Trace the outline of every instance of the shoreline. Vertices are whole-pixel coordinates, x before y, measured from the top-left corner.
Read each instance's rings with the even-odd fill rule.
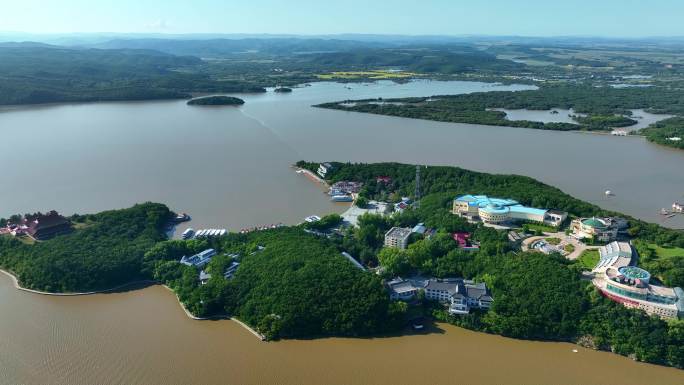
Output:
[[[294,165],[291,167],[294,168],[296,173],[299,174],[303,174],[308,178],[314,182],[316,182],[328,189],[330,188],[330,185],[324,180],[314,173],[309,170],[302,168],[301,168]]]
[[[245,323],[241,321],[235,317],[232,317],[226,314],[213,316],[209,317],[198,317],[193,315],[185,306],[179,298],[175,291],[168,286],[164,284],[159,284],[168,290],[175,295],[178,303],[188,318],[198,321],[213,320],[229,320],[234,322],[241,326],[262,341],[267,341],[266,337],[258,332],[254,329]]]
[[[41,291],[25,288],[21,286],[17,277],[13,273],[0,268],[0,272],[9,277],[12,281],[14,288],[21,291],[39,295],[61,297],[71,297],[92,295],[109,293],[122,288],[139,284],[150,284],[159,285],[165,288],[175,295],[178,303],[188,318],[199,321],[206,320],[217,320],[221,319],[234,321],[262,341],[267,341],[266,337],[255,330],[245,323],[236,318],[225,315],[220,315],[209,317],[198,317],[193,315],[180,300],[177,294],[171,288],[166,285],[154,280],[144,280],[131,282],[107,289],[97,291],[85,292],[63,293],[49,292]]]
[[[130,282],[107,289],[85,292],[73,292],[63,293],[42,291],[26,288],[21,286],[16,275],[9,271],[0,268],[0,272],[6,275],[12,279],[15,289],[39,295],[63,297],[86,296],[86,295],[103,294],[115,291],[125,287],[141,284],[159,284],[159,282],[152,280],[142,280]]]

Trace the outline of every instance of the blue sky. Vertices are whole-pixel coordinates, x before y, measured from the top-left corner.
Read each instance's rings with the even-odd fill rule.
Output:
[[[577,35],[638,37],[643,36],[684,36],[684,0],[482,0],[337,0],[333,2],[322,0],[241,0],[237,1],[195,0],[0,0],[0,31],[15,31],[41,33],[98,32],[222,33],[261,33],[314,34],[359,33],[423,35],[461,35],[468,34],[546,36]]]

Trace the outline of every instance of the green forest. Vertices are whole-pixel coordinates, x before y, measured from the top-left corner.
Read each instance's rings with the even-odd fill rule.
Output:
[[[672,118],[663,120],[641,130],[640,133],[646,136],[649,141],[663,145],[677,148],[684,149],[684,118],[680,117],[674,117]],[[681,138],[678,141],[677,138]]]
[[[420,207],[390,216],[366,215],[359,218],[359,227],[330,230],[340,225],[340,215],[329,215],[316,223],[200,240],[167,240],[163,231],[173,214],[164,205],[148,203],[121,210],[71,217],[77,225],[73,233],[30,245],[8,236],[0,236],[0,266],[17,274],[23,286],[59,292],[101,289],[140,279],[153,279],[173,289],[186,308],[197,317],[233,316],[243,320],[270,339],[398,334],[417,311],[437,320],[480,331],[517,338],[568,341],[599,349],[608,350],[643,361],[684,368],[684,323],[651,317],[640,311],[627,309],[601,297],[589,282],[581,278],[584,266],[559,256],[517,251],[507,238],[506,233],[471,223],[449,213],[454,196],[470,192],[512,198],[528,205],[566,210],[575,216],[620,215],[629,220],[629,232],[638,244],[684,248],[684,233],[608,211],[582,201],[528,177],[480,173],[453,167],[429,167],[421,169],[422,197]],[[462,277],[487,283],[495,300],[488,312],[474,311],[466,316],[450,317],[439,304],[424,301],[418,309],[401,302],[390,302],[381,280],[398,275],[407,276],[417,273],[439,277]],[[360,195],[367,200],[378,199],[395,202],[414,193],[415,166],[395,163],[367,164],[335,163],[328,181],[352,180],[365,183]],[[639,264],[668,286],[684,286],[684,255],[647,253]],[[420,222],[437,231],[430,239],[414,235],[407,250],[382,248],[384,233],[393,226],[412,226]],[[209,248],[219,252],[204,269],[211,277],[204,285],[198,280],[199,269],[178,263],[180,258]],[[450,234],[457,231],[470,231],[481,248],[476,252],[459,249]],[[382,267],[380,275],[358,269],[340,254],[345,250],[367,267]],[[241,263],[233,277],[224,279],[226,268],[236,261]],[[301,161],[297,165],[314,171],[319,164]],[[388,176],[390,180],[378,182],[377,176]]]
[[[647,362],[684,367],[684,321],[665,321],[636,310],[627,309],[602,297],[587,280],[581,280],[582,263],[568,261],[559,255],[515,251],[503,232],[470,223],[450,213],[450,206],[454,197],[461,194],[474,193],[513,198],[527,205],[565,210],[576,216],[603,215],[620,215],[630,220],[629,232],[637,241],[680,247],[684,242],[684,231],[667,229],[612,212],[573,198],[557,189],[526,177],[511,175],[496,175],[474,172],[452,167],[431,167],[421,168],[421,183],[424,194],[420,208],[389,217],[366,215],[360,218],[358,228],[350,230],[337,242],[368,266],[381,265],[385,270],[385,277],[404,276],[418,273],[440,277],[464,277],[486,282],[494,297],[493,307],[487,312],[474,312],[466,316],[449,316],[441,305],[426,303],[427,312],[437,319],[472,329],[516,338],[571,341],[596,349],[609,350]],[[361,195],[367,198],[397,201],[403,196],[411,196],[414,190],[415,166],[392,163],[378,164],[353,164],[333,163],[334,168],[329,181],[350,180],[365,182]],[[653,253],[638,262],[669,286],[684,286],[684,255],[659,256]],[[430,239],[414,239],[406,250],[382,248],[384,233],[392,226],[413,226],[420,221],[438,232]],[[479,252],[465,251],[457,248],[449,234],[458,231],[469,231],[480,244]],[[298,162],[298,166],[314,170],[316,163]],[[376,183],[379,175],[391,177],[391,183]]]
[[[108,211],[89,215],[72,217],[72,221],[80,228],[71,233],[33,244],[26,244],[10,236],[0,236],[0,267],[14,273],[23,287],[37,290],[53,292],[84,292],[107,289],[133,281],[149,278],[149,274],[144,273],[143,254],[158,242],[166,238],[165,229],[172,215],[166,206],[153,203],[146,203],[134,206],[128,209]]]
[[[389,300],[379,277],[360,271],[342,256],[337,246],[325,238],[318,238],[305,232],[299,226],[244,234],[232,234],[208,241],[168,241],[157,245],[145,255],[145,259],[153,264],[153,276],[173,289],[187,308],[195,315],[206,317],[224,314],[235,316],[254,327],[269,339],[326,336],[358,336],[374,334],[396,329],[403,324],[402,314]],[[198,282],[197,269],[178,264],[180,257],[211,246],[223,254],[214,258],[205,269],[213,276],[204,286]],[[232,260],[231,254],[236,255],[241,264],[234,277],[229,280],[224,279],[223,272]]]
[[[684,92],[677,88],[659,87],[636,87],[616,88],[607,86],[599,87],[592,84],[570,85],[566,84],[546,85],[537,90],[484,92],[458,95],[448,95],[412,98],[352,100],[320,104],[318,107],[412,118],[451,122],[567,131],[572,130],[609,131],[614,128],[634,125],[638,122],[630,117],[632,109],[643,109],[649,112],[684,116]],[[514,109],[551,110],[555,108],[572,109],[579,115],[575,119],[577,123],[546,123],[534,121],[518,121],[506,120],[506,113],[492,109]],[[672,119],[661,122],[643,131],[649,140],[666,145],[674,145],[661,138],[676,131],[682,132],[681,120]]]
[[[205,62],[196,57],[176,56],[149,50],[122,49],[118,50],[74,49],[43,45],[39,46],[19,46],[0,47],[0,105],[15,104],[35,104],[67,101],[78,102],[121,100],[141,100],[189,98],[191,92],[265,92],[263,85],[248,81],[215,79],[200,71]]]
[[[154,40],[115,42],[103,45],[106,49],[93,48],[81,49],[33,43],[0,44],[0,105],[34,104],[69,101],[74,102],[125,100],[189,99],[192,93],[238,93],[265,92],[267,87],[279,86],[279,92],[287,92],[290,86],[319,80],[315,75],[332,71],[404,67],[410,70],[430,74],[445,73],[449,74],[471,72],[477,69],[485,72],[520,69],[521,65],[466,47],[438,47],[425,50],[370,48],[359,42],[337,42],[326,41],[296,42],[282,46],[269,42],[262,44],[268,51],[247,55],[229,50],[260,43],[253,41],[231,41],[207,43]],[[304,56],[287,50],[299,48],[306,47],[334,46],[343,51],[327,52],[324,48]],[[210,55],[210,51],[228,58],[221,60],[202,60],[199,53]],[[166,54],[155,49],[171,52]]]

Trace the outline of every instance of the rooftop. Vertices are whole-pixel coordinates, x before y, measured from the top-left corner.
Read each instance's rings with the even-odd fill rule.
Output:
[[[505,214],[511,212],[529,214],[543,216],[548,210],[529,207],[523,205],[516,201],[511,199],[490,197],[483,195],[472,195],[468,194],[456,198],[455,200],[461,202],[467,202],[469,206],[477,207],[481,210],[493,214]]]
[[[592,227],[597,228],[604,228],[606,227],[606,223],[602,220],[594,217],[582,220],[582,224]]]
[[[509,199],[497,198],[491,198],[485,195],[472,195],[468,194],[456,198],[457,201],[466,202],[472,206],[477,206],[483,208],[489,205],[498,206],[510,206],[519,204],[517,201]]]
[[[597,264],[594,268],[595,271],[610,268],[608,267],[618,268],[627,266],[631,263],[632,257],[632,252],[631,245],[626,242],[619,242],[615,241],[599,248],[599,252],[600,258]]]
[[[386,233],[385,237],[396,238],[401,239],[409,237],[412,232],[412,229],[406,228],[397,227],[393,227]]]
[[[427,230],[425,225],[422,223],[418,223],[417,225],[413,227],[412,231],[413,233],[424,234],[426,231]]]
[[[618,269],[619,272],[627,278],[636,280],[637,279],[647,282],[650,278],[650,273],[645,270],[635,266],[623,266]]]

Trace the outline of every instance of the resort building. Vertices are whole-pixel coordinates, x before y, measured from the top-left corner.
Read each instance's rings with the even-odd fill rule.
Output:
[[[449,308],[448,312],[453,315],[464,314],[468,314],[472,308],[488,309],[493,301],[485,283],[476,283],[458,278],[453,279],[432,279],[428,280],[424,288],[425,292],[425,299],[434,300],[449,304]]]
[[[386,283],[388,290],[390,293],[390,300],[400,300],[407,301],[413,299],[417,294],[419,288],[413,285],[410,281],[400,278],[396,278]]]
[[[189,257],[183,256],[179,262],[183,264],[189,266],[194,266],[200,268],[204,266],[210,262],[210,260],[218,253],[213,249],[208,249]]]
[[[402,300],[406,301],[415,298],[419,290],[424,290],[426,299],[440,302],[449,305],[448,312],[453,315],[457,315],[468,314],[471,309],[487,309],[491,306],[493,299],[485,283],[476,283],[472,281],[459,278],[439,279],[432,278],[425,280],[420,279],[412,280],[407,280],[400,278],[396,278],[386,283],[389,292],[391,300]]]
[[[625,266],[629,266],[632,261],[632,248],[630,244],[626,242],[619,242],[615,241],[599,248],[599,252],[600,258],[597,264],[592,271],[598,274],[603,274],[607,269],[611,268],[618,269]]]
[[[385,235],[384,245],[388,247],[395,247],[401,249],[406,249],[408,242],[410,236],[413,230],[408,228],[392,227]]]
[[[640,309],[651,315],[656,315],[662,318],[668,319],[681,318],[684,314],[684,291],[680,288],[669,288],[650,284],[651,273],[635,266],[623,266],[618,268],[612,267],[607,268],[603,273],[596,276],[592,281],[594,285],[604,296],[629,308]]]
[[[35,240],[45,240],[58,235],[69,233],[72,229],[71,222],[56,211],[53,210],[45,214],[39,213],[26,215],[17,223],[7,223],[6,232],[14,236],[18,236],[25,235]]]
[[[323,163],[319,164],[319,166],[317,170],[317,173],[323,178],[325,178],[328,173],[333,169],[333,166],[329,163],[325,162],[327,163]]]
[[[619,224],[611,218],[599,218],[594,217],[590,218],[582,218],[573,220],[571,223],[572,236],[578,239],[592,239],[599,242],[610,242],[616,240],[618,235]]]
[[[522,221],[543,223],[551,226],[558,227],[567,217],[567,213],[559,211],[534,208],[522,205],[515,200],[500,198],[491,198],[485,195],[464,195],[454,199],[452,213],[467,218],[472,221],[480,220],[485,223],[501,225],[506,223]]]

